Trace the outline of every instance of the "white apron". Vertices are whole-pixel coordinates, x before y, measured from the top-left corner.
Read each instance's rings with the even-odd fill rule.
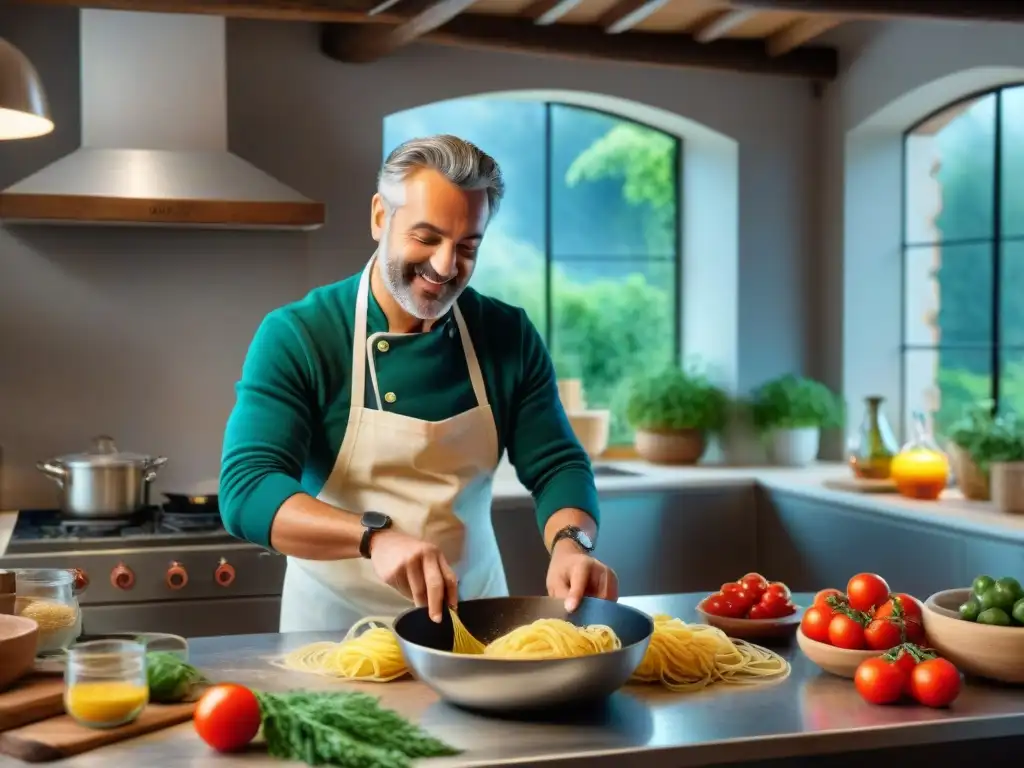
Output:
[[[380,342],[404,334],[376,333],[367,339],[367,314],[370,276],[376,262],[376,254],[363,271],[358,289],[354,327],[350,413],[345,436],[332,471],[317,499],[357,515],[371,510],[391,516],[394,528],[438,545],[458,576],[460,599],[506,595],[507,585],[491,519],[491,487],[499,456],[496,427],[475,350],[457,303],[453,310],[477,404],[473,409],[439,422],[428,422],[364,405],[367,364],[377,406],[406,393],[386,393],[382,401],[373,354],[387,354],[389,346]],[[282,601],[280,631],[341,631],[365,616],[394,616],[412,606],[411,600],[378,579],[369,560],[360,557],[337,561],[313,561],[288,557]]]

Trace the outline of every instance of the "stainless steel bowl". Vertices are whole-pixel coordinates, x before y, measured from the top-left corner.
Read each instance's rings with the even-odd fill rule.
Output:
[[[407,610],[397,618],[394,628],[407,663],[415,676],[448,702],[465,708],[491,713],[518,713],[594,703],[608,696],[625,684],[643,660],[653,631],[653,620],[641,611],[617,603],[591,598],[585,599],[572,615],[565,611],[563,600],[545,597],[507,597],[466,601],[459,604],[458,613],[466,628],[481,641],[487,643],[516,628],[542,618],[565,619],[579,626],[601,624],[611,627],[623,643],[620,650],[571,659],[547,660],[508,660],[452,653],[453,627],[447,611],[441,624],[431,621],[424,607]]]

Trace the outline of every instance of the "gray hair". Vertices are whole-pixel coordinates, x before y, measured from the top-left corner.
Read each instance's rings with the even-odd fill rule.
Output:
[[[440,173],[453,184],[464,190],[486,190],[489,206],[489,217],[493,217],[499,207],[504,194],[504,183],[499,165],[492,157],[470,142],[452,135],[437,135],[428,137],[412,139],[401,144],[390,153],[382,166],[378,179],[378,191],[389,205],[396,207],[403,205],[401,185],[412,172],[426,167]]]

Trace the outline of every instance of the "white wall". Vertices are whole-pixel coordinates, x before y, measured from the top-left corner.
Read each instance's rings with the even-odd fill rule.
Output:
[[[877,393],[887,397],[889,418],[897,429],[902,403],[900,367],[902,273],[901,269],[902,173],[902,133],[921,118],[962,96],[997,85],[1024,80],[1024,29],[1020,25],[901,22],[872,26],[866,40],[863,35],[846,45],[842,77],[825,92],[820,172],[823,222],[818,241],[822,259],[819,307],[822,333],[815,345],[823,376],[835,386],[841,386],[851,408],[851,431],[858,425],[863,397]]]

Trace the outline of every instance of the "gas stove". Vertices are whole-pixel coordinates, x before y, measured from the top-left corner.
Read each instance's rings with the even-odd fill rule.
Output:
[[[66,518],[57,510],[21,510],[7,552],[0,560],[0,568],[64,568],[76,570],[85,588],[80,595],[85,631],[91,634],[147,631],[172,633],[188,637],[277,631],[285,559],[262,548],[233,538],[223,527],[218,513],[178,512],[160,507],[149,507],[128,518],[111,520]]]

